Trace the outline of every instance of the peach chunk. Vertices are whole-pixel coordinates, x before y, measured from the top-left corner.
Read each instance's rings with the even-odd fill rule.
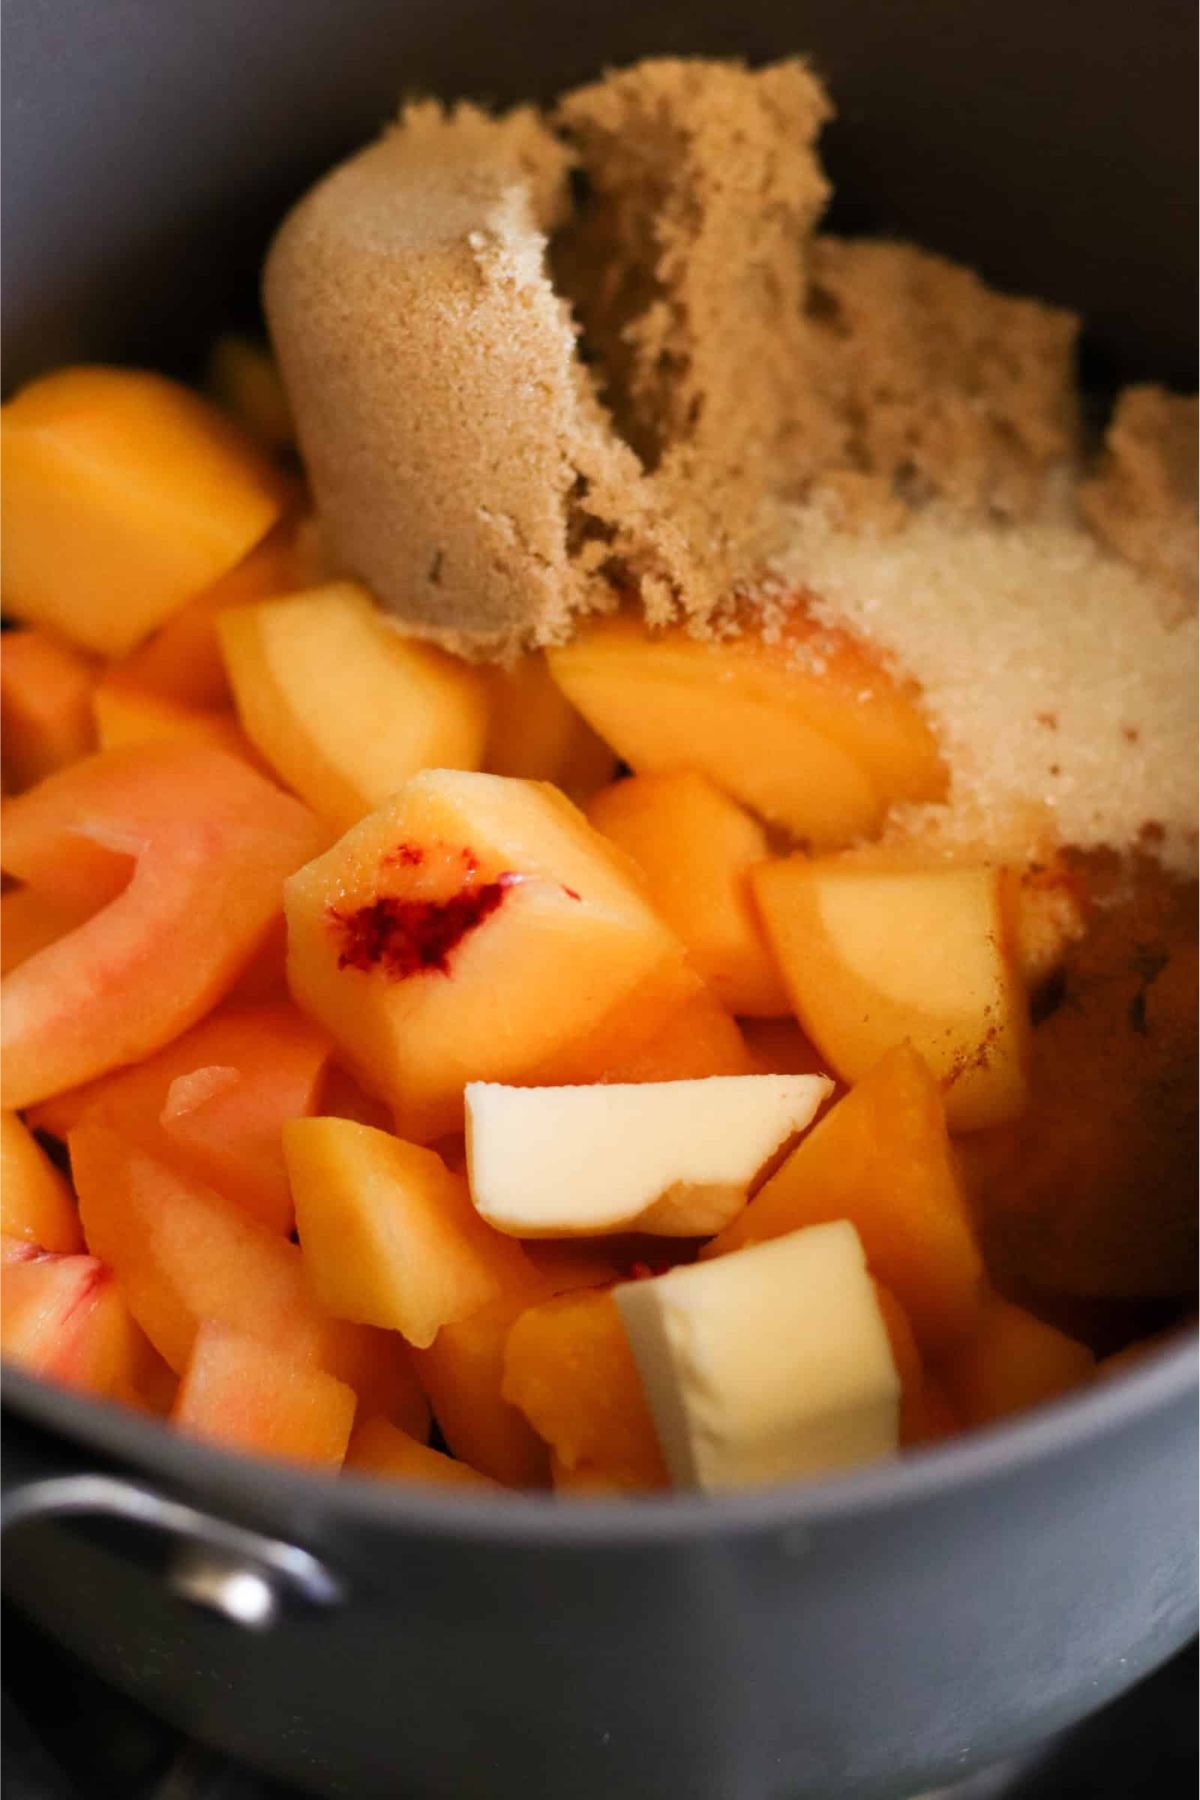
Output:
[[[345,1455],[355,1414],[356,1396],[352,1389],[321,1369],[299,1362],[286,1346],[271,1345],[211,1319],[199,1326],[171,1415],[171,1424],[186,1433],[241,1452],[339,1468]]]
[[[0,649],[0,758],[6,790],[17,793],[94,749],[97,735],[92,714],[92,693],[97,674],[93,661],[65,642],[37,629],[5,632]]]
[[[638,863],[654,905],[687,947],[695,964],[720,1001],[734,1014],[774,1017],[786,1014],[790,1007],[755,908],[748,880],[750,868],[768,857],[768,842],[761,825],[703,776],[683,771],[673,774],[641,775],[615,783],[596,794],[586,809],[590,822]]]
[[[294,431],[284,387],[275,361],[266,345],[242,334],[225,334],[216,341],[209,356],[205,383],[214,400],[253,438],[273,453],[292,446]]]
[[[22,1239],[47,1251],[65,1255],[83,1250],[83,1239],[73,1195],[64,1177],[60,1174],[17,1114],[8,1111],[0,1112],[0,1232],[9,1237]]]
[[[330,1032],[362,1086],[392,1105],[400,1135],[422,1143],[462,1128],[462,1089],[468,1080],[552,1083],[592,1080],[619,1056],[631,1056],[700,985],[678,941],[650,908],[620,857],[560,793],[546,785],[475,773],[432,771],[414,777],[387,803],[285,884],[289,983],[298,1002]]]
[[[859,1233],[872,1273],[891,1290],[907,1314],[919,1343],[927,1349],[955,1341],[972,1328],[978,1313],[982,1264],[961,1192],[938,1088],[925,1064],[908,1044],[888,1053],[842,1100],[823,1116],[737,1218],[704,1249],[702,1256],[720,1255],[821,1222],[849,1218]]]
[[[6,975],[30,957],[82,923],[94,910],[89,906],[54,900],[30,887],[14,887],[0,895],[0,976]]]
[[[589,1290],[558,1296],[521,1314],[510,1330],[505,1348],[503,1398],[521,1409],[561,1462],[572,1468],[579,1465],[643,1489],[666,1488],[670,1483],[638,1372],[615,1302],[608,1291]]]
[[[427,1420],[400,1340],[329,1318],[310,1292],[299,1248],[211,1189],[188,1178],[122,1132],[91,1115],[70,1134],[69,1147],[86,1242],[114,1272],[133,1315],[169,1366],[182,1375],[202,1321],[213,1320],[284,1351],[297,1363],[324,1369],[362,1394],[372,1411],[384,1411],[418,1435]]]
[[[57,630],[80,646],[113,656],[125,653],[176,608],[228,571],[260,540],[281,512],[284,484],[256,448],[210,404],[172,381],[145,372],[98,367],[65,368],[30,383],[0,410],[4,606],[13,616]]]
[[[475,769],[481,761],[487,724],[486,679],[479,671],[435,647],[404,636],[359,585],[341,582],[223,612],[217,627],[238,713],[248,737],[285,782],[341,831],[356,823],[415,774],[425,768]]]
[[[418,1441],[383,1419],[374,1418],[363,1421],[354,1430],[344,1464],[346,1472],[400,1480],[497,1491],[500,1484],[461,1461]]]
[[[521,1248],[483,1222],[472,1205],[465,1180],[450,1172],[437,1154],[378,1130],[338,1118],[297,1119],[285,1127],[283,1137],[305,1265],[316,1296],[333,1316],[399,1331],[411,1344],[427,1348],[443,1325],[464,1319],[500,1294],[525,1271]]]
[[[1090,1348],[994,1293],[987,1296],[975,1331],[945,1357],[937,1369],[949,1398],[967,1425],[976,1426],[1048,1401],[1089,1379],[1096,1363]]]
[[[568,697],[614,750],[640,774],[695,770],[763,817],[815,845],[835,847],[876,831],[891,803],[941,799],[947,781],[934,738],[918,707],[914,688],[892,678],[861,644],[798,615],[776,642],[751,633],[721,642],[699,641],[680,628],[652,635],[632,615],[605,619],[586,628],[571,644],[546,652],[551,672]]]
[[[160,1411],[171,1380],[131,1316],[110,1272],[92,1255],[43,1253],[24,1241],[17,1253],[8,1239],[0,1277],[0,1349],[5,1357],[46,1378],[96,1395]]]
[[[114,672],[139,689],[202,711],[222,711],[233,705],[217,630],[218,615],[231,607],[294,591],[306,585],[306,569],[295,519],[285,518],[234,568],[167,618],[155,633],[115,666]]]
[[[96,684],[93,700],[98,748],[107,750],[145,742],[162,741],[182,741],[226,750],[241,756],[250,750],[231,714],[192,707],[169,697],[139,687],[119,672],[110,672]]]
[[[912,1448],[922,1444],[938,1441],[955,1434],[961,1427],[940,1379],[925,1367],[907,1315],[889,1289],[876,1281],[875,1289],[901,1385],[900,1412],[900,1442],[902,1448]]]
[[[759,1071],[739,1028],[710,991],[698,984],[697,991],[672,1011],[649,1039],[621,1048],[615,1047],[610,1060],[595,1070],[593,1078],[606,1082],[641,1082],[698,1079],[710,1076],[751,1074]]]
[[[853,1081],[866,1072],[886,1050],[908,1039],[919,1050],[943,1086],[950,1129],[964,1131],[999,1124],[1018,1115],[1026,1103],[1027,1003],[1007,953],[999,869],[982,866],[895,867],[851,856],[810,859],[801,855],[760,866],[751,876],[764,921],[801,1025],[841,1077]]]
[[[533,1488],[549,1486],[549,1468],[546,1447],[521,1411],[504,1399],[502,1392],[505,1344],[514,1319],[529,1306],[546,1297],[546,1286],[533,1280],[522,1291],[506,1294],[463,1321],[443,1326],[428,1349],[413,1351],[413,1364],[443,1436],[456,1457],[508,1488]]]
[[[61,772],[5,806],[5,866],[37,886],[37,871],[77,838],[134,858],[133,877],[115,899],[78,928],[39,952],[5,978],[1,1057],[8,1104],[22,1107],[154,1051],[205,1013],[232,984],[279,910],[281,881],[315,852],[322,831],[309,812],[231,755],[193,746],[161,744],[103,753]]]
[[[526,654],[512,669],[495,668],[489,675],[490,714],[483,766],[494,774],[551,782],[579,802],[613,777],[615,756],[575,709],[551,676],[543,653]]]

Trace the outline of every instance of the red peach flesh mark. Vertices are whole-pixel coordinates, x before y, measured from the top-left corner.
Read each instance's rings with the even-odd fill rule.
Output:
[[[330,923],[340,940],[337,968],[371,972],[379,967],[393,981],[428,972],[449,973],[449,958],[461,941],[499,907],[508,891],[521,877],[507,873],[490,882],[467,887],[443,901],[408,900],[387,895],[355,910],[327,909]]]

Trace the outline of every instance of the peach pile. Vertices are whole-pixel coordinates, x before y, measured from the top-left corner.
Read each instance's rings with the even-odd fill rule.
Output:
[[[718,1372],[733,1340],[719,1307],[793,1267],[826,1284],[801,1310],[859,1394],[857,1424],[815,1379],[788,1416],[803,1468],[835,1466],[844,1442],[918,1446],[1042,1402],[1084,1381],[1122,1338],[1103,1308],[1176,1301],[1190,1288],[1192,1251],[1165,1151],[1152,1152],[1161,1197],[1135,1192],[1140,1092],[1109,1108],[1113,1030],[1132,1020],[1135,1079],[1159,1093],[1146,1019],[1184,1039],[1188,906],[1154,891],[1121,942],[1140,945],[1140,987],[1093,953],[1125,916],[1109,894],[1098,938],[1086,922],[1096,871],[1061,856],[1036,869],[873,844],[893,806],[942,798],[947,774],[918,693],[851,637],[810,623],[800,596],[784,634],[706,643],[617,614],[509,670],[477,668],[403,634],[362,587],[322,568],[301,485],[282,468],[290,426],[270,358],[247,341],[223,340],[209,374],[223,409],[156,375],[71,368],[32,383],[3,408],[3,646],[2,1329],[3,1355],[38,1374],[233,1449],[398,1482],[614,1497],[669,1487],[701,1436],[715,1486],[737,1478],[720,1430],[771,1465],[761,1419],[703,1417],[658,1368],[632,1321],[695,1317]],[[744,1327],[803,1371],[822,1350],[768,1313]],[[588,1117],[586,1150],[552,1121]],[[586,1107],[556,1105],[555,1089],[589,1089]],[[1165,1100],[1153,1117],[1160,1138],[1178,1126]],[[1097,1125],[1071,1112],[1071,1092],[1086,1094]]]

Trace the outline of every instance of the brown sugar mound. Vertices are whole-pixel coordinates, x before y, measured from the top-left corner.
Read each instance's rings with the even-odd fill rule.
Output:
[[[798,466],[812,479],[840,469],[880,478],[895,495],[920,504],[938,498],[969,514],[1022,521],[1046,511],[1050,473],[1073,464],[1078,454],[1078,422],[1074,375],[1076,318],[1062,309],[994,292],[966,268],[906,244],[822,238],[813,243],[801,385],[794,406]]]
[[[331,553],[409,626],[473,653],[500,655],[567,636],[578,616],[634,594],[654,622],[685,615],[698,631],[719,621],[734,591],[752,587],[761,571],[763,514],[827,481],[874,508],[940,495],[981,514],[1020,518],[1038,511],[1046,475],[1075,455],[1069,315],[996,295],[966,271],[902,246],[841,244],[812,235],[828,191],[813,145],[831,105],[813,74],[797,59],[752,72],[737,64],[663,59],[644,63],[567,96],[547,119],[526,108],[496,120],[472,108],[409,107],[395,128],[316,187],[285,221],[266,267],[265,305]]]
[[[1197,463],[1198,410],[1196,396],[1178,396],[1152,385],[1136,385],[1121,392],[1105,438],[1105,453],[1095,477],[1083,484],[1080,494],[1081,511],[1102,543],[1161,583],[1168,606],[1175,612],[1195,611],[1197,592]]]

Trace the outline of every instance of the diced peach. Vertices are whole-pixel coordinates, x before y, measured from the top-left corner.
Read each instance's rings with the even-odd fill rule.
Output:
[[[0,1281],[0,1348],[5,1356],[46,1379],[153,1410],[163,1410],[169,1395],[162,1382],[162,1367],[131,1316],[111,1274],[94,1255],[56,1255],[40,1252],[26,1242],[21,1256],[5,1255]]]
[[[81,839],[135,858],[129,886],[92,918],[18,967],[4,979],[3,1078],[9,1104],[22,1107],[148,1054],[196,1021],[229,988],[263,937],[279,908],[280,884],[321,843],[321,827],[308,811],[230,755],[190,746],[163,744],[102,753],[55,775],[5,807],[5,860],[12,871],[37,886],[37,870],[53,860],[63,842]]]
[[[433,646],[404,636],[361,586],[342,582],[222,612],[217,628],[240,720],[247,736],[286,783],[340,831],[354,825],[423,768],[478,768],[487,727],[487,681],[479,671]]]
[[[961,1191],[938,1089],[926,1065],[909,1045],[891,1051],[817,1123],[733,1223],[707,1246],[701,1255],[720,1255],[821,1222],[849,1218],[859,1233],[872,1273],[896,1295],[923,1349],[938,1348],[967,1334],[978,1317],[982,1265]]]
[[[306,1269],[318,1300],[335,1317],[397,1330],[413,1345],[427,1348],[443,1325],[460,1321],[498,1297],[525,1272],[525,1259],[519,1246],[484,1223],[472,1205],[465,1180],[450,1172],[435,1153],[369,1127],[337,1118],[296,1119],[284,1128],[283,1140]]]
[[[213,398],[248,435],[273,453],[292,446],[294,430],[283,384],[273,357],[266,345],[241,334],[225,334],[216,341],[209,358],[206,385]]]
[[[285,884],[290,984],[297,1001],[331,1033],[361,1085],[393,1107],[399,1133],[421,1143],[462,1128],[462,1089],[468,1080],[552,1083],[592,1080],[620,1056],[631,1056],[700,984],[679,943],[650,908],[616,853],[561,794],[547,786],[476,773],[433,771],[414,777],[386,804]]]
[[[186,742],[242,754],[248,746],[231,714],[190,707],[176,700],[139,687],[117,671],[110,673],[97,682],[93,698],[97,739],[102,751],[145,742],[172,741]]]
[[[977,1426],[1053,1399],[1090,1378],[1096,1362],[1089,1348],[994,1293],[986,1296],[976,1330],[948,1353],[937,1369],[950,1401],[967,1425]]]
[[[230,570],[261,539],[282,510],[284,485],[255,447],[210,404],[177,384],[151,373],[97,367],[60,369],[29,384],[0,410],[4,608],[17,618],[57,630],[77,645],[109,655],[122,655],[179,606]]]
[[[7,791],[21,791],[91,751],[97,738],[92,713],[92,692],[97,673],[93,661],[65,642],[39,629],[5,632],[0,649],[0,759]]]
[[[345,1455],[357,1403],[354,1391],[321,1369],[299,1363],[285,1348],[273,1346],[214,1321],[206,1321],[198,1329],[170,1421],[184,1433],[243,1452],[338,1469]]]
[[[30,1110],[33,1125],[63,1139],[89,1110],[99,1109],[110,1122],[133,1128],[142,1140],[154,1139],[172,1084],[178,1079],[216,1068],[237,1070],[269,1092],[281,1092],[285,1097],[272,1128],[277,1135],[285,1118],[303,1114],[309,1095],[320,1090],[329,1041],[286,1000],[258,1006],[222,1005],[150,1058],[59,1094]],[[286,1179],[281,1146],[276,1159],[281,1179]]]
[[[498,775],[551,782],[579,802],[613,777],[615,756],[574,708],[550,674],[543,653],[526,654],[512,669],[494,669],[490,675],[490,713],[483,767]]]
[[[900,1411],[900,1443],[904,1449],[952,1436],[961,1428],[940,1379],[925,1367],[906,1313],[889,1289],[876,1281],[875,1288],[901,1386]]]
[[[21,1239],[55,1254],[67,1255],[83,1250],[83,1239],[73,1195],[64,1177],[59,1173],[16,1112],[0,1111],[0,1229],[5,1235]]]
[[[615,1045],[610,1058],[595,1070],[592,1079],[623,1083],[697,1079],[713,1076],[755,1073],[758,1069],[737,1025],[709,990],[698,983],[696,991],[674,1009],[648,1039],[623,1047]]]
[[[550,1482],[546,1447],[523,1414],[502,1397],[505,1343],[515,1318],[535,1301],[546,1297],[543,1284],[533,1281],[525,1292],[506,1295],[463,1321],[443,1326],[428,1349],[413,1351],[413,1364],[442,1434],[455,1456],[503,1485],[518,1488],[546,1487]]]
[[[420,1442],[382,1419],[372,1418],[355,1427],[344,1463],[347,1472],[394,1479],[479,1489],[497,1490],[500,1484],[466,1464]]]
[[[615,1302],[609,1292],[585,1291],[556,1297],[523,1313],[509,1331],[504,1360],[503,1397],[521,1409],[561,1462],[571,1467],[581,1464],[647,1489],[669,1487],[669,1480],[637,1369]]]
[[[306,565],[299,543],[299,527],[293,519],[285,518],[234,568],[171,615],[156,632],[116,666],[116,672],[137,688],[201,711],[222,711],[233,705],[216,626],[218,615],[229,607],[292,592],[305,585]]]
[[[556,1494],[572,1496],[582,1499],[626,1498],[632,1493],[644,1490],[644,1483],[624,1470],[600,1468],[581,1461],[572,1466],[552,1452],[550,1460],[551,1482]]]
[[[89,906],[55,900],[30,887],[15,887],[0,895],[0,976],[5,975],[33,955],[73,930],[92,914]]]
[[[960,1132],[998,1124],[1016,1116],[1026,1103],[1027,1006],[1024,990],[1008,959],[999,870],[984,866],[883,867],[852,855],[815,859],[799,856],[758,866],[751,877],[765,924],[801,1026],[841,1077],[851,1082],[862,1075],[890,1048],[908,1039],[918,1049],[944,1087],[950,1128]]]
[[[690,771],[671,774],[641,775],[612,784],[593,797],[586,810],[590,823],[633,858],[641,870],[653,904],[687,947],[696,966],[720,1001],[734,1014],[778,1017],[789,1012],[788,998],[766,942],[749,887],[749,870],[768,856],[767,837],[760,824],[704,777]]]
[[[210,1319],[283,1350],[300,1365],[322,1368],[359,1390],[371,1389],[371,1410],[400,1411],[419,1420],[398,1341],[394,1361],[382,1366],[377,1335],[328,1317],[310,1293],[300,1250],[216,1192],[190,1180],[143,1147],[93,1116],[84,1120],[70,1135],[69,1149],[88,1249],[113,1269],[131,1312],[170,1367],[183,1374],[201,1323]],[[393,1390],[381,1405],[381,1388]]]
[[[741,1030],[746,1047],[758,1070],[765,1073],[794,1074],[829,1073],[827,1061],[805,1035],[794,1019],[748,1019],[741,1022]]]
[[[893,679],[860,643],[796,614],[787,632],[771,644],[753,632],[722,642],[699,641],[681,628],[653,635],[632,615],[603,619],[581,632],[572,643],[547,652],[551,674],[604,740],[639,774],[696,771],[765,818],[820,847],[837,847],[876,831],[891,803],[941,799],[946,773],[912,687]]]

